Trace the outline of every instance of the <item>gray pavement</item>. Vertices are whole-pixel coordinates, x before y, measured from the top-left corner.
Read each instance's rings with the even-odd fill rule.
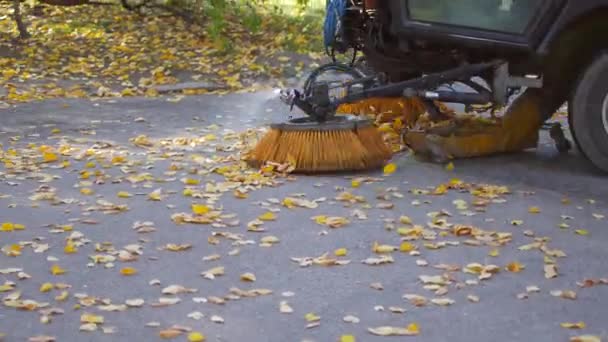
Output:
[[[59,157],[70,161],[66,168],[54,168],[60,161],[16,175],[0,164],[0,217],[0,222],[22,223],[26,229],[0,233],[0,246],[7,252],[12,244],[25,244],[19,256],[0,255],[0,284],[14,282],[14,289],[1,293],[0,330],[6,341],[23,341],[32,336],[49,335],[60,341],[159,341],[159,331],[177,324],[205,334],[207,341],[339,341],[341,335],[354,335],[357,341],[411,340],[422,341],[568,341],[571,336],[591,334],[608,340],[608,284],[582,288],[576,283],[588,279],[608,278],[608,217],[608,182],[576,153],[557,155],[544,133],[540,149],[512,155],[456,162],[452,172],[439,165],[422,163],[406,155],[395,156],[398,171],[386,177],[380,172],[366,174],[376,179],[352,190],[349,175],[298,176],[279,186],[252,188],[247,199],[236,199],[231,190],[222,194],[213,206],[235,214],[241,224],[225,228],[191,224],[177,225],[170,218],[174,213],[189,212],[191,203],[206,201],[183,196],[183,178],[199,179],[201,184],[192,188],[204,193],[205,182],[224,181],[219,174],[201,175],[215,163],[197,163],[197,156],[213,158],[217,146],[232,144],[236,140],[207,142],[179,148],[171,145],[158,146],[161,139],[215,135],[220,138],[227,128],[238,132],[283,118],[285,110],[270,91],[262,93],[187,97],[176,103],[166,99],[57,100],[26,104],[0,111],[0,139],[5,155],[13,147],[21,157],[29,144],[53,146],[92,147],[97,142],[99,158],[83,156]],[[448,223],[477,226],[485,231],[512,233],[512,240],[501,247],[466,245],[470,237],[457,237],[448,232],[432,240],[413,240],[421,255],[413,256],[398,251],[391,253],[394,263],[372,267],[360,262],[373,255],[373,242],[400,246],[399,221],[387,230],[387,220],[406,215],[429,231],[442,231],[428,226],[430,212],[449,210]],[[418,194],[417,189],[429,190],[456,177],[465,183],[505,185],[511,191],[475,212],[473,202],[481,199],[465,191],[451,190],[444,195]],[[124,262],[117,259],[109,269],[100,263],[88,268],[92,255],[112,253],[94,250],[103,242],[119,251],[131,243],[143,246],[138,261]],[[7,297],[19,291],[22,297],[65,310],[46,324],[40,323],[41,313],[7,307]],[[568,255],[555,260],[560,275],[550,280],[544,277],[544,253],[537,249],[522,251],[517,248],[537,240]],[[291,257],[316,257],[345,247],[349,253],[340,259],[352,261],[348,265],[300,267]],[[262,288],[274,291],[270,295],[226,301],[222,306],[198,299],[226,296],[232,286],[243,290]],[[420,326],[418,337],[381,337],[370,334],[366,328],[382,326],[404,327],[414,322]],[[95,192],[84,196],[77,186],[87,163],[91,161],[108,176],[103,184],[83,184]],[[161,288],[174,284],[196,289],[196,293],[177,294],[181,302],[165,307],[149,306],[161,297]],[[327,198],[314,209],[288,209],[271,201],[303,192],[308,200]],[[476,285],[465,283],[478,277],[460,270],[469,263],[496,264],[502,270]],[[453,299],[453,305],[416,307],[401,296],[414,293],[430,299],[441,297]],[[440,297],[423,286],[420,275],[445,275],[447,293]],[[235,242],[221,237],[216,245],[209,242],[212,232],[231,232],[255,243],[239,246],[239,255],[230,255]],[[277,220],[263,223],[266,232],[247,232],[247,224],[270,208],[277,208]],[[29,199],[40,186],[52,186],[66,203],[57,204]],[[315,215],[344,216],[352,222],[334,230],[317,224],[310,218]],[[87,210],[99,200],[128,205],[129,210],[114,215]],[[95,332],[79,332],[83,312],[105,317]],[[144,298],[145,305],[116,312],[102,311],[104,303],[121,304],[132,298]],[[365,198],[369,204],[346,205],[333,199],[340,193],[336,186]],[[62,290],[41,293],[38,288],[45,282],[70,284],[66,301],[55,300]],[[76,231],[83,234],[76,244],[89,240],[73,254],[63,253],[67,238]],[[150,151],[134,146],[128,139],[145,133],[156,145]],[[390,210],[376,208],[378,194],[395,187]],[[106,160],[108,153],[142,161],[139,165],[113,165]],[[145,172],[166,181],[132,184],[125,178]],[[153,221],[156,231],[141,235],[132,228],[135,221]],[[199,274],[216,266],[225,266],[225,275],[209,280]],[[167,244],[193,244],[191,249],[179,252],[158,250]],[[575,290],[575,301],[552,296],[554,290]],[[281,241],[271,247],[259,247],[261,238],[272,234]],[[92,306],[79,305],[77,293],[98,298]],[[582,330],[560,328],[560,323],[581,321],[587,326]],[[307,328],[306,313],[320,315],[319,326]],[[526,266],[519,274],[506,271],[505,266],[516,261]],[[162,187],[162,201],[147,201],[147,194]],[[38,254],[27,243],[48,243],[49,249]],[[257,281],[247,284],[238,278],[247,271],[255,274]],[[524,299],[516,298],[533,284],[541,289]],[[64,275],[51,275],[49,268],[55,263],[67,271]],[[432,267],[440,264],[459,265],[460,269],[450,272]],[[279,312],[280,301],[287,301],[294,311],[290,314]],[[32,277],[21,280],[7,268],[18,268]],[[139,272],[132,276],[122,276],[119,269],[132,266]],[[55,234],[56,225],[72,224],[74,230]],[[350,214],[358,207],[369,217],[361,221]],[[470,209],[458,210],[452,201],[461,199],[467,202]],[[442,241],[459,243],[438,249],[427,248]],[[345,323],[342,317],[356,315],[360,323]],[[197,310],[205,316],[198,321],[187,316]],[[202,261],[202,257],[219,253],[220,260]],[[118,191],[129,191],[133,198],[117,198]],[[39,173],[57,176],[49,184]],[[211,322],[213,315],[222,316],[224,324]],[[392,313],[389,307],[402,307],[406,313]],[[479,296],[478,304],[466,300],[469,295]],[[369,286],[378,282],[384,286],[382,292]],[[171,164],[184,166],[169,174]],[[527,211],[534,206],[540,208],[538,215]],[[145,327],[148,322],[159,322],[159,327]],[[115,327],[114,333],[104,333],[103,328]],[[512,220],[524,221],[520,226],[511,225]],[[174,340],[186,340],[187,332]],[[148,284],[156,278],[162,285]],[[488,256],[496,248],[499,256]],[[418,266],[423,259],[429,266]]]

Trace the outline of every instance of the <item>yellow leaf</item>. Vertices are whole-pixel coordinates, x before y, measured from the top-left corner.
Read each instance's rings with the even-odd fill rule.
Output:
[[[390,164],[385,165],[383,171],[385,175],[389,175],[394,173],[397,169],[397,168],[396,164],[392,163],[388,163]]]
[[[445,170],[449,171],[453,171],[454,170],[454,166],[453,162],[448,163],[445,167]]]
[[[408,253],[414,250],[415,250],[415,246],[412,244],[406,241],[404,242],[402,242],[399,249],[401,252]]]
[[[54,287],[55,286],[51,283],[47,283],[49,282],[42,284],[39,290],[43,293],[51,291]]]
[[[205,340],[205,336],[202,334],[198,332],[191,332],[190,334],[189,332],[188,338],[187,336],[189,342],[201,342]]]
[[[524,221],[523,223],[523,220],[513,220],[509,223],[511,223],[511,225],[515,226],[519,226],[523,225]]]
[[[159,189],[156,190],[148,194],[148,199],[150,200],[157,201],[161,201],[161,190]]]
[[[407,326],[407,330],[414,333],[419,333],[419,327],[416,323],[412,323]]]
[[[433,194],[434,195],[443,195],[447,193],[448,189],[447,185],[443,184],[441,184],[434,189]]]
[[[400,223],[402,224],[411,225],[412,223],[412,221],[410,217],[406,216],[401,216],[399,219]]]
[[[531,206],[533,207],[529,207],[528,212],[533,214],[537,214],[541,212],[541,211],[539,207]]]
[[[241,281],[250,282],[255,282],[256,280],[256,276],[252,273],[245,273],[240,276]]]
[[[320,320],[321,318],[315,314],[313,313],[307,313],[305,316],[306,321],[311,322],[315,322]]]
[[[93,194],[94,191],[92,189],[88,188],[83,188],[81,189],[80,190],[81,194],[85,195],[89,195]]]
[[[50,270],[52,275],[62,275],[66,273],[67,272],[58,265],[52,265]]]
[[[522,271],[522,270],[526,267],[518,262],[510,262],[506,267],[506,268],[509,272],[518,273]]]
[[[339,256],[346,256],[348,252],[346,248],[339,248],[334,251],[334,255]]]
[[[242,192],[238,190],[235,190],[233,193],[234,196],[239,199],[244,199],[248,198],[248,194],[246,192]]]
[[[272,165],[267,165],[263,167],[259,170],[263,173],[270,173],[274,171],[274,166]]]
[[[55,300],[61,302],[61,301],[65,301],[68,297],[69,296],[69,292],[67,291],[62,291],[61,294],[55,297]]]
[[[316,223],[321,225],[325,225],[327,221],[327,216],[323,215],[319,215],[312,218]]]
[[[182,330],[174,329],[164,329],[166,330],[161,330],[159,333],[159,337],[163,339],[173,339],[183,334]]]
[[[354,336],[352,335],[342,335],[340,338],[340,342],[356,342],[356,340]]]
[[[117,197],[122,198],[128,198],[134,196],[130,193],[125,191],[121,191],[117,193]]]
[[[351,186],[352,188],[356,188],[360,187],[361,183],[360,181],[356,180],[352,180],[351,182]]]
[[[70,241],[69,240],[66,244],[66,245],[64,248],[64,253],[69,254],[73,254],[77,252],[78,250],[74,244]]]
[[[394,252],[396,249],[397,251],[397,247],[388,245],[382,245],[377,242],[374,242],[372,249],[373,252],[378,254],[382,254]]]
[[[137,272],[138,271],[134,268],[130,267],[125,267],[121,269],[120,272],[122,275],[127,276],[135,275]]]
[[[568,322],[560,323],[560,325],[562,328],[571,329],[583,329],[587,326],[586,325],[584,322],[580,321],[581,322],[572,323]]]
[[[44,162],[48,163],[57,161],[58,160],[58,156],[54,153],[50,152],[47,152],[43,153],[43,158]]]
[[[191,208],[192,208],[193,213],[197,215],[202,215],[207,214],[210,210],[211,209],[207,206],[202,204],[192,204]]]
[[[273,221],[276,219],[276,215],[272,212],[266,212],[258,217],[259,220],[266,221]]]
[[[80,322],[83,323],[103,324],[104,322],[104,317],[100,315],[91,314],[87,313],[83,313],[80,318]]]
[[[192,189],[188,188],[187,188],[185,189],[184,189],[182,194],[184,195],[182,196],[191,197],[194,193],[194,191]]]
[[[85,168],[94,168],[96,167],[96,163],[92,161],[90,161],[85,164]]]
[[[0,231],[7,232],[13,231],[14,229],[15,228],[13,223],[9,222],[4,222],[0,227]]]
[[[51,134],[57,134],[61,133],[61,130],[58,128],[53,128],[55,129],[51,130]]]
[[[192,179],[188,178],[186,179],[185,179],[184,183],[187,185],[199,185],[200,183],[200,181],[196,179]]]
[[[585,236],[590,234],[589,233],[587,230],[583,229],[579,229],[575,230],[575,232],[577,235]]]
[[[111,160],[110,162],[115,165],[124,163],[126,160],[127,159],[123,156],[114,156]]]
[[[498,257],[500,253],[498,249],[494,249],[490,251],[488,255],[492,257]]]

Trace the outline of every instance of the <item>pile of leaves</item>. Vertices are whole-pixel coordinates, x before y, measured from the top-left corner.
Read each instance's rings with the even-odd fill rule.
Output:
[[[320,20],[296,20],[291,17],[260,13],[256,21],[248,22],[226,15],[220,27],[213,20],[193,22],[167,12],[155,11],[142,15],[138,12],[129,11],[118,5],[91,5],[64,7],[42,5],[23,13],[32,38],[16,43],[17,28],[9,14],[0,18],[0,78],[0,101],[6,104],[48,98],[65,97],[158,95],[157,85],[197,81],[207,83],[201,90],[189,90],[189,93],[253,90],[270,85],[277,85],[284,76],[300,76],[305,67],[321,57],[321,53],[312,53],[320,40]],[[0,12],[12,13],[9,4],[0,4]]]

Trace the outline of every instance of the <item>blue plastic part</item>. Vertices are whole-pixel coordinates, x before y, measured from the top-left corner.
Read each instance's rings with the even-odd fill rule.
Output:
[[[346,12],[348,0],[328,0],[326,8],[326,15],[324,25],[324,44],[326,48],[330,48],[334,43],[336,38],[337,32],[341,24],[342,19]]]

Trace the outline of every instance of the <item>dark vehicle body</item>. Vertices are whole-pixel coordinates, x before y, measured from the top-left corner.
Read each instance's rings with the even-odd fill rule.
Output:
[[[513,89],[536,88],[542,95],[543,119],[549,118],[563,103],[568,102],[570,127],[581,151],[597,166],[608,172],[608,0],[360,0],[349,0],[350,5],[343,17],[342,46],[362,51],[371,70],[385,74],[390,83],[401,82],[432,73],[439,73],[467,65],[472,65],[499,60],[504,62],[504,66],[478,75],[491,85],[494,102],[503,105]]]

